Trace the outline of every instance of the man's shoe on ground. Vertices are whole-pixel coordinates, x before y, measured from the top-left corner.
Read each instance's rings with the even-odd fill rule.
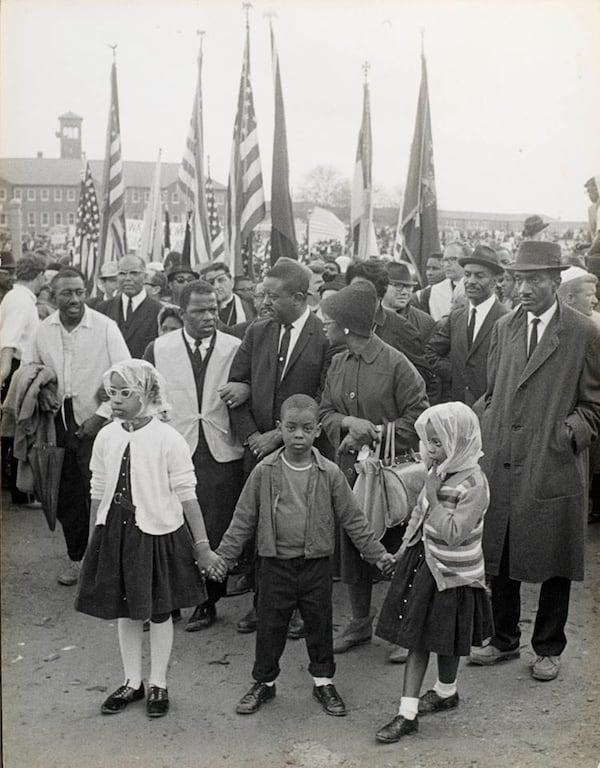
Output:
[[[457,692],[446,698],[439,696],[434,689],[430,689],[419,698],[418,713],[420,715],[449,710],[457,707],[459,703],[459,696]]]
[[[262,704],[269,701],[275,697],[276,693],[276,684],[270,685],[260,682],[255,682],[246,694],[241,699],[236,708],[237,714],[253,714],[260,708]]]
[[[130,703],[143,699],[145,695],[144,686],[142,682],[137,690],[125,684],[121,686],[116,690],[105,700],[101,706],[101,710],[102,714],[115,714],[121,712]]]
[[[418,732],[418,717],[413,720],[409,720],[398,714],[396,717],[377,732],[376,737],[377,741],[385,743],[392,743],[397,742],[403,736]]]
[[[388,656],[388,662],[396,664],[402,664],[406,662],[408,657],[408,651],[406,648],[399,646],[395,646]]]
[[[201,630],[206,629],[213,625],[216,620],[216,610],[214,605],[204,603],[203,605],[197,606],[186,624],[185,631],[190,632],[200,631]]]
[[[327,684],[313,687],[313,697],[319,702],[326,713],[333,716],[345,716],[347,713],[345,705],[333,684]]]
[[[149,686],[148,696],[146,704],[146,709],[148,717],[156,718],[165,716],[169,710],[169,701],[167,689],[156,686]]]
[[[257,623],[256,611],[254,607],[242,618],[238,621],[237,626],[237,631],[240,633],[251,633],[256,631]]]
[[[77,584],[81,565],[79,561],[70,561],[70,562],[67,568],[57,576],[58,583],[65,586],[73,586]]]
[[[253,581],[249,575],[242,573],[244,574],[229,575],[227,583],[227,597],[241,595],[253,591]]]
[[[294,610],[288,627],[287,638],[295,640],[305,638],[305,631],[304,622],[298,610]]]
[[[334,638],[333,651],[338,654],[346,652],[351,648],[371,641],[372,633],[372,624],[373,616],[369,616],[361,619],[352,619],[340,634]]]
[[[503,661],[517,658],[521,655],[518,648],[508,651],[502,651],[498,649],[490,643],[482,647],[472,647],[470,656],[467,658],[471,664],[486,666],[490,666]]]
[[[538,656],[533,664],[531,668],[532,676],[535,679],[541,681],[550,681],[556,679],[560,670],[560,656]]]

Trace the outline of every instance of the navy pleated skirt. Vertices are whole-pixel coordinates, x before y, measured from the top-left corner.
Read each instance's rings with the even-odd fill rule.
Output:
[[[468,656],[472,645],[479,646],[494,633],[491,604],[485,588],[461,586],[439,591],[425,559],[423,543],[419,543],[406,550],[397,567],[381,610],[375,634],[383,639],[411,650],[427,651],[446,656]]]

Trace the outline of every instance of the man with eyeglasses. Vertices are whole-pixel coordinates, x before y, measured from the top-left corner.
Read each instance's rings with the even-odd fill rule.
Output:
[[[385,267],[389,277],[389,284],[382,301],[383,306],[406,318],[417,330],[422,343],[426,342],[435,326],[435,321],[426,313],[411,304],[410,299],[418,283],[411,271],[411,267],[406,262],[389,262]]]
[[[233,292],[234,285],[230,270],[224,262],[214,262],[203,267],[200,272],[201,277],[215,287],[219,309],[219,319],[226,326],[230,327],[254,318],[255,314],[252,304]]]
[[[112,298],[98,305],[97,309],[116,322],[124,337],[132,357],[137,358],[142,358],[147,345],[158,336],[158,315],[162,307],[160,303],[148,295],[144,285],[146,263],[139,257],[135,255],[128,255],[119,260],[117,278],[118,294]]]
[[[56,375],[57,393],[61,406],[55,417],[56,444],[65,449],[59,488],[57,516],[62,525],[69,561],[65,570],[58,575],[58,582],[66,587],[77,583],[81,561],[87,545],[89,531],[90,477],[89,465],[94,437],[111,413],[106,404],[101,402],[102,376],[106,370],[116,363],[131,357],[125,341],[115,322],[85,304],[86,293],[84,277],[75,267],[63,267],[52,280],[52,284],[57,310],[38,326],[24,361],[49,367]]]
[[[181,293],[187,284],[196,281],[199,277],[199,273],[193,270],[190,265],[181,262],[180,256],[166,271],[166,273],[171,303],[177,306],[181,306]],[[168,255],[172,256],[173,252]]]
[[[436,322],[449,314],[452,308],[465,302],[465,292],[463,282],[463,270],[458,259],[468,257],[471,251],[468,245],[456,241],[448,244],[443,251],[442,265],[445,275],[445,279],[431,286],[429,301],[429,312]]]

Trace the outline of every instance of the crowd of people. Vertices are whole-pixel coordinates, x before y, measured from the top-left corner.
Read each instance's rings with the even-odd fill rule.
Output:
[[[61,586],[76,588],[76,610],[117,623],[124,681],[101,705],[102,714],[115,714],[145,698],[148,717],[163,717],[169,710],[167,675],[175,624],[187,608],[186,631],[208,631],[218,618],[218,603],[225,595],[248,592],[247,612],[238,619],[237,631],[257,634],[251,685],[237,705],[237,713],[248,716],[273,699],[286,639],[306,638],[313,696],[328,715],[345,716],[346,706],[334,683],[335,656],[371,641],[374,632],[391,644],[389,661],[406,664],[398,713],[375,734],[379,742],[394,742],[418,730],[419,717],[459,706],[457,680],[460,658],[486,667],[520,656],[520,583],[541,584],[532,639],[532,679],[545,682],[557,679],[565,646],[571,582],[582,580],[586,524],[600,521],[600,327],[597,248],[564,254],[557,243],[543,239],[544,222],[533,216],[515,252],[508,243],[449,241],[427,259],[425,286],[411,263],[376,258],[358,262],[329,252],[303,262],[281,258],[255,281],[232,274],[223,261],[193,268],[174,253],[150,265],[134,253],[101,267],[94,297],[89,297],[82,272],[32,251],[0,265],[11,286],[0,304],[3,475],[14,504],[35,504],[31,448],[42,438],[64,450],[62,468],[56,478],[58,516],[68,556],[56,579]],[[381,458],[385,441],[399,463],[419,465],[419,484],[409,509],[380,533],[353,489],[366,459]],[[352,619],[333,637],[332,580],[346,584]],[[381,578],[391,579],[377,622],[371,586]],[[431,652],[437,655],[438,678],[432,690],[421,690]],[[142,667],[143,630],[148,629],[151,652],[146,691]]]

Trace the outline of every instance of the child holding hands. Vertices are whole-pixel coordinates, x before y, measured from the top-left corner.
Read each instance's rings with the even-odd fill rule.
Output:
[[[237,714],[253,714],[264,703],[275,698],[275,680],[280,672],[279,661],[284,650],[289,622],[294,609],[298,608],[305,624],[307,650],[310,658],[309,671],[313,677],[313,695],[328,715],[345,716],[346,708],[333,683],[335,667],[333,651],[331,557],[334,547],[334,521],[338,519],[366,560],[377,565],[386,575],[392,572],[395,560],[375,538],[341,470],[312,446],[320,431],[318,404],[310,397],[300,394],[289,397],[282,405],[278,427],[285,447],[265,457],[251,473],[238,501],[232,521],[216,551],[229,568],[235,564],[245,543],[256,533],[259,559],[256,650],[253,671],[254,683],[236,707]]]
[[[491,606],[486,592],[482,544],[483,520],[489,501],[488,481],[477,463],[482,454],[479,423],[473,411],[463,403],[455,402],[432,406],[421,414],[414,424],[420,439],[421,457],[428,469],[427,478],[408,523],[401,548],[395,555],[399,561],[381,612],[376,634],[387,641],[409,648],[398,715],[376,733],[377,741],[390,743],[418,730],[418,715],[447,710],[457,706],[459,702],[456,681],[460,657],[469,655],[471,645],[479,645],[493,633]],[[438,679],[433,689],[419,696],[431,652],[437,653]]]
[[[166,677],[173,639],[171,610],[201,604],[207,597],[200,569],[207,569],[210,576],[220,578],[226,573],[210,549],[200,508],[195,495],[196,479],[187,443],[175,429],[155,418],[167,408],[162,379],[154,367],[145,361],[133,359],[116,364],[104,374],[103,381],[115,420],[100,431],[95,441],[90,465],[92,473],[91,492],[90,538],[82,567],[76,609],[91,616],[118,621],[118,632],[125,682],[102,703],[102,714],[120,713],[131,703],[143,699],[145,694],[142,678],[142,644],[144,619],[150,619],[150,671],[146,710],[149,718],[167,715],[169,704]]]

